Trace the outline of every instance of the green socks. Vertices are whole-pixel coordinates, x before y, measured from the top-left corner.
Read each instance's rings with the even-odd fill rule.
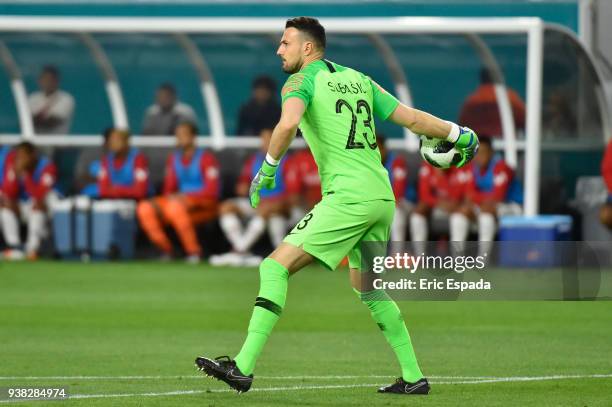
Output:
[[[246,375],[252,374],[256,363],[271,332],[279,318],[285,305],[289,275],[288,270],[276,261],[267,257],[260,265],[260,288],[248,329],[248,335],[239,353],[235,358],[235,362],[242,373]],[[409,382],[415,382],[423,377],[417,362],[410,338],[399,309],[396,303],[390,299],[384,291],[378,290],[362,293],[355,290],[362,300],[370,309],[372,316],[395,353],[401,367],[403,379]]]
[[[235,358],[235,362],[242,373],[246,375],[250,375],[254,369],[256,361],[260,355],[267,340],[272,330],[279,318],[285,305],[289,274],[288,270],[276,261],[270,258],[266,258],[260,265],[260,288],[248,329],[248,335],[239,353]]]
[[[354,291],[360,296],[363,303],[367,305],[371,312],[373,318],[381,330],[387,341],[395,353],[401,367],[403,380],[413,383],[424,377],[418,365],[409,334],[400,311],[396,303],[382,290],[377,290],[361,293],[357,290]]]

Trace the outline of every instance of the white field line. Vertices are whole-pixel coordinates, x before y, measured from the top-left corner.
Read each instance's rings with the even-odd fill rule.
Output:
[[[612,378],[612,374],[593,374],[591,375],[563,375],[541,376],[505,377],[452,381],[432,381],[432,384],[440,385],[453,384],[477,384],[507,382],[542,381],[551,380],[583,379],[596,378]],[[136,397],[154,397],[197,394],[208,393],[221,393],[234,392],[234,390],[228,389],[211,390],[207,389],[198,389],[196,390],[181,390],[165,392],[149,393],[98,394],[78,394],[70,396],[71,399],[115,398]],[[372,383],[368,384],[323,385],[296,386],[254,388],[249,392],[272,392],[281,391],[304,390],[339,389],[380,386],[380,383]],[[0,400],[0,403],[14,402],[16,400]]]
[[[137,375],[133,376],[0,376],[0,380],[120,380],[172,380],[193,379],[198,380],[207,377],[203,375],[192,375],[182,376],[178,375],[172,376],[140,376]],[[393,378],[393,375],[303,375],[301,376],[257,376],[257,379],[280,380],[294,380],[341,379],[382,378]],[[476,380],[485,379],[500,379],[500,377],[492,376],[427,376],[428,378],[439,379],[472,379]]]
[[[70,395],[68,399],[114,398],[137,397],[157,397],[181,395],[188,395],[208,393],[236,393],[236,391],[231,389],[220,389],[216,390],[202,389],[196,390],[182,390],[154,393],[133,393],[111,394],[82,394]],[[274,387],[262,388],[255,388],[248,391],[250,392],[274,392],[279,391],[302,390],[333,389],[338,389],[375,386],[379,386],[382,384],[353,384],[349,385],[323,385],[301,386]],[[6,403],[24,401],[29,401],[27,400],[0,400],[0,403]]]
[[[456,381],[455,383],[463,384],[478,383],[478,384],[485,383],[513,382],[541,381],[556,380],[582,379],[605,378],[612,378],[612,374],[593,374],[589,375],[558,375],[533,377],[529,376],[519,377],[509,377],[485,378],[470,382],[460,382]]]

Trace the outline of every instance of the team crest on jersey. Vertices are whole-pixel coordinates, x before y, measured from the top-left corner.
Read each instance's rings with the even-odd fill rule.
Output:
[[[303,82],[304,78],[304,74],[298,73],[297,74],[291,75],[286,82],[281,91],[281,96],[285,96],[288,93],[299,90]]]

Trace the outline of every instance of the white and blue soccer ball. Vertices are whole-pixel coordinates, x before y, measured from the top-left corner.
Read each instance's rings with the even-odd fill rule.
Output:
[[[443,139],[435,138],[422,135],[420,137],[420,154],[424,160],[433,166],[438,168],[447,169],[457,164],[461,159],[461,153],[455,148],[454,144]]]

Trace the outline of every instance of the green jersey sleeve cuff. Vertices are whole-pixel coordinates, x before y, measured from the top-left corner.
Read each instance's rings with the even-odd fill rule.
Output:
[[[310,99],[308,96],[298,92],[293,92],[291,93],[287,93],[286,95],[282,96],[282,105],[288,99],[292,97],[296,97],[301,99],[305,104],[307,106],[308,106]]]
[[[390,116],[400,103],[398,99],[391,95],[387,93],[387,100],[378,103],[378,106],[375,101],[375,108],[374,112],[377,117],[382,120],[386,120]]]
[[[306,106],[308,106],[313,95],[314,91],[314,87],[312,79],[310,76],[303,72],[299,72],[290,76],[285,83],[281,91],[281,99],[283,104],[289,97],[298,97],[303,100]]]
[[[376,117],[382,120],[386,120],[390,116],[400,103],[399,100],[389,93],[374,81],[370,79],[370,82],[372,87],[373,95],[374,113]]]

